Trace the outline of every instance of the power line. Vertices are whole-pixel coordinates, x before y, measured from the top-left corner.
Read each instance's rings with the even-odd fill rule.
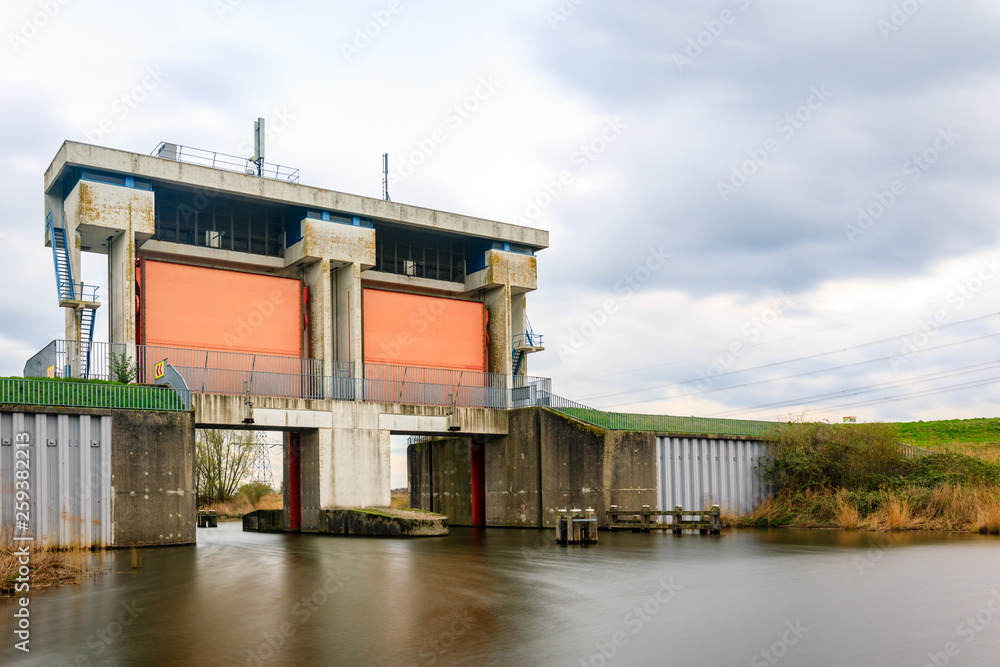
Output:
[[[888,338],[829,351],[743,369],[725,372],[714,375],[712,379],[803,361],[809,360],[862,348],[869,347],[898,340],[922,333],[926,333],[925,328]],[[686,380],[603,394],[584,397],[580,400],[584,401],[638,392],[699,382],[705,378],[699,377]],[[997,313],[990,314],[939,326],[934,331],[960,325],[972,323],[995,317]]]
[[[892,359],[898,355],[890,355],[883,357],[819,369],[781,377],[749,382],[739,385],[734,385],[701,391],[696,393],[701,394],[730,389],[736,389],[754,385],[783,380],[853,367]],[[972,338],[917,350],[910,354],[914,355],[929,352],[990,338],[1000,336],[1000,332]],[[617,407],[623,405],[637,405],[662,400],[669,400],[671,396],[614,404],[607,407]]]
[[[888,317],[913,310],[924,309],[943,303],[949,302],[951,299],[945,298],[940,300],[866,318],[842,324],[771,340],[744,346],[745,350],[812,335]],[[634,373],[639,371],[648,370],[704,359],[714,358],[718,354],[724,353],[725,351],[702,355],[697,357],[678,360],[621,371],[600,376],[596,376],[561,382],[562,386]],[[1000,286],[981,289],[982,292],[1000,289]]]
[[[937,380],[987,371],[1000,368],[1000,361],[991,361],[958,368],[905,378],[901,381],[886,382],[816,395],[799,399],[795,399],[754,406],[750,408],[732,410],[714,415],[716,417],[724,417],[767,409],[785,407],[792,407],[839,398],[862,395],[868,393],[906,386],[931,380]]]

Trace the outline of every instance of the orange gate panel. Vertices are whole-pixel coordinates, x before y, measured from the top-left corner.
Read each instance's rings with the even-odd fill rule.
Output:
[[[295,279],[147,260],[143,285],[144,309],[144,341],[146,345],[214,350],[224,350],[299,357],[301,353],[301,282]]]
[[[483,303],[365,288],[363,295],[363,326],[365,362],[370,363],[484,372],[486,368],[485,339],[485,308]]]

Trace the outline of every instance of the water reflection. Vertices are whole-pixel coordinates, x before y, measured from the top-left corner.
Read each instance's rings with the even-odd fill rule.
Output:
[[[0,649],[3,664],[240,665],[435,665],[772,664],[773,657],[785,664],[923,664],[954,641],[964,664],[999,664],[1000,622],[980,623],[970,642],[955,630],[964,619],[989,609],[991,590],[1000,589],[1000,541],[994,537],[949,533],[876,533],[828,531],[729,531],[720,536],[603,533],[596,547],[559,547],[549,531],[457,529],[447,538],[392,540],[242,533],[239,524],[220,524],[220,528],[198,530],[198,548],[143,549],[141,569],[132,570],[129,552],[105,554],[112,571],[97,582],[33,595],[31,654],[18,654],[9,638]],[[11,604],[1,605],[3,636],[12,638]]]

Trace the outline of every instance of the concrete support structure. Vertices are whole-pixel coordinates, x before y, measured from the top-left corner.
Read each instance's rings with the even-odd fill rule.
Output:
[[[317,188],[179,160],[184,151],[178,146],[155,157],[68,141],[63,144],[45,174],[44,212],[68,232],[74,275],[79,275],[80,251],[108,254],[108,294],[102,296],[110,322],[110,342],[140,345],[146,328],[136,317],[136,258],[300,279],[303,288],[302,356],[322,360],[324,376],[365,377],[364,289],[368,287],[483,303],[489,312],[487,370],[508,375],[512,372],[512,338],[525,330],[525,294],[537,288],[536,252],[547,247],[549,234],[545,231]],[[320,509],[389,505],[389,433],[447,432],[457,424],[464,433],[506,433],[506,419],[438,408],[304,400],[301,405],[277,404],[267,399],[255,399],[257,425],[297,433],[297,457],[286,456],[286,483],[290,457],[300,463],[302,529],[316,528]],[[195,410],[199,425],[232,427],[241,423],[245,409],[238,397],[196,395]],[[79,315],[67,310],[65,338],[80,340]],[[393,238],[391,251],[379,252],[384,238]]]
[[[102,183],[81,180],[76,183],[63,202],[61,210],[70,243],[70,260],[76,280],[80,280],[80,253],[84,251],[108,255],[108,287],[110,294],[105,296],[106,313],[109,318],[109,335],[111,343],[126,343],[133,354],[136,342],[135,275],[137,248],[154,235],[154,192]],[[67,322],[66,339],[80,340],[79,312],[67,308]]]

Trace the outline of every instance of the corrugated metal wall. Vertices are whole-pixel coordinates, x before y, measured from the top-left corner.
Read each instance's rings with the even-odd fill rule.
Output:
[[[47,537],[54,546],[110,546],[113,542],[111,512],[111,416],[36,414],[0,411],[0,514],[7,529],[15,525],[16,471],[25,467],[16,463],[16,434],[26,433],[30,442],[28,464],[28,493],[30,497],[30,531],[36,540]]]
[[[766,452],[765,446],[761,441],[674,437],[657,437],[657,476],[659,509],[672,509],[678,505],[687,510],[705,509],[717,503],[724,512],[738,514],[749,512],[764,499],[770,490],[760,479],[755,469]]]

